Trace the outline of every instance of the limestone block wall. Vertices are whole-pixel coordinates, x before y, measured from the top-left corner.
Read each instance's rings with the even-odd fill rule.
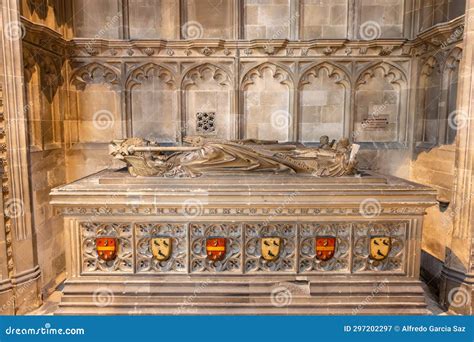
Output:
[[[29,142],[28,146],[30,161],[29,169],[31,189],[33,216],[32,220],[36,243],[38,262],[41,266],[42,276],[42,290],[45,295],[62,279],[65,265],[63,230],[62,220],[54,213],[52,208],[49,204],[49,193],[51,189],[66,182],[66,159],[64,147],[64,122],[68,95],[64,78],[64,61],[62,56],[25,42],[23,49],[23,57],[25,88],[25,106],[24,111],[28,114]]]
[[[417,112],[416,143],[411,167],[410,178],[420,183],[432,186],[438,190],[438,198],[442,203],[442,208],[430,208],[428,216],[424,223],[423,238],[423,249],[430,256],[425,256],[426,263],[422,261],[422,267],[427,273],[426,277],[431,280],[439,278],[439,271],[432,272],[433,268],[432,264],[444,262],[446,255],[446,244],[451,234],[453,221],[456,214],[452,207],[454,193],[455,159],[455,144],[456,130],[465,123],[463,113],[458,111],[456,106],[457,90],[457,81],[459,70],[459,62],[462,52],[459,47],[455,47],[440,55],[427,57],[422,65],[417,88],[418,104]]]

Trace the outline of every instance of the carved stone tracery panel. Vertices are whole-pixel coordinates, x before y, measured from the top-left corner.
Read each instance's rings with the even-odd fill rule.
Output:
[[[178,141],[179,120],[178,109],[178,88],[175,74],[170,68],[154,63],[147,63],[136,67],[129,74],[126,84],[127,96],[127,121],[131,127],[127,129],[131,136],[143,137],[152,141],[165,142],[174,142]]]
[[[182,114],[182,131],[184,135],[197,135],[202,134],[211,135],[216,138],[229,139],[234,138],[233,110],[232,105],[233,101],[232,82],[231,74],[221,66],[217,66],[206,62],[205,64],[197,66],[186,72],[182,82],[182,88],[184,91]],[[203,112],[211,112],[215,113],[213,124],[214,130],[203,132],[197,125],[196,115]]]
[[[400,68],[387,62],[380,62],[366,68],[360,73],[355,86],[354,111],[355,112],[353,134],[353,140],[357,142],[368,142],[403,143],[407,140],[405,136],[406,126],[407,86],[407,78]]]
[[[389,222],[385,223],[355,223],[353,226],[353,254],[352,269],[353,273],[372,271],[402,272],[405,271],[404,263],[405,261],[407,232],[408,226],[408,222]],[[389,237],[391,241],[391,247],[388,255],[383,261],[375,260],[370,257],[370,238],[380,236]]]
[[[273,272],[296,272],[296,257],[297,235],[297,225],[293,223],[244,223],[245,237],[245,273]],[[273,261],[268,261],[262,258],[261,239],[267,237],[277,237],[281,238],[281,242],[279,255],[277,259]]]
[[[88,273],[105,272],[133,273],[133,234],[131,225],[124,223],[105,223],[81,222],[80,228],[82,259],[82,272]],[[112,237],[117,239],[117,255],[115,260],[105,261],[99,258],[96,249],[96,237]]]
[[[310,272],[324,272],[328,271],[345,272],[350,272],[351,231],[351,224],[347,223],[302,223],[300,226],[300,232],[299,251],[300,255],[299,262],[299,272],[303,273]],[[332,237],[336,238],[335,252],[333,257],[329,260],[323,261],[316,258],[316,250],[315,245],[316,241],[316,237]]]
[[[267,139],[271,140],[288,141],[293,139],[295,121],[293,117],[293,100],[294,83],[289,72],[282,67],[272,63],[263,63],[252,68],[244,75],[241,84],[244,119],[241,123],[243,133],[245,138]]]
[[[155,273],[165,272],[169,273],[174,272],[180,273],[187,272],[187,225],[179,223],[137,223],[135,226],[136,252],[136,273],[142,273],[157,272]],[[150,240],[157,237],[165,237],[171,239],[171,254],[167,260],[163,261],[157,260],[153,255],[151,249]]]
[[[299,117],[298,121],[299,127],[298,141],[309,142],[317,141],[321,135],[326,135],[334,139],[338,139],[348,134],[348,129],[350,117],[350,79],[343,69],[331,63],[323,62],[303,71],[298,88],[299,94]]]
[[[242,273],[242,260],[243,238],[241,225],[232,223],[224,223],[220,224],[212,223],[193,223],[189,224],[190,234],[190,271],[194,273],[222,272],[229,273]],[[217,237],[226,238],[226,255],[224,260],[220,261],[212,261],[207,258],[206,247],[206,239]]]

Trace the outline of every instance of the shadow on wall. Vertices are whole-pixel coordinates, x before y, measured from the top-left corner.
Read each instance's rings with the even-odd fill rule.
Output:
[[[20,1],[29,11],[29,13],[37,15],[39,19],[44,20],[49,19],[50,11],[53,11],[56,24],[60,26],[68,24],[68,22],[61,12],[64,8],[64,1],[60,0],[22,0]]]

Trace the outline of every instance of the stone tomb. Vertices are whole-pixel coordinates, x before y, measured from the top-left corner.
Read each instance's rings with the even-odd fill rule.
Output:
[[[435,190],[397,178],[371,174],[333,178],[320,178],[309,175],[250,174],[234,175],[206,175],[196,178],[131,177],[125,170],[107,170],[51,190],[52,204],[64,217],[67,258],[67,277],[58,314],[425,314],[426,306],[419,279],[421,227],[426,208],[435,204]]]

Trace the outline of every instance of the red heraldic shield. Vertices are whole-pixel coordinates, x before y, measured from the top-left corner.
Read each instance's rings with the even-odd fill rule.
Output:
[[[116,238],[106,237],[102,237],[100,238],[96,238],[96,247],[99,258],[105,261],[109,261],[115,259],[117,252],[117,240]]]
[[[326,261],[330,259],[334,256],[336,245],[336,238],[334,237],[316,237],[315,245],[316,253],[316,258],[323,261]]]
[[[209,260],[216,261],[220,261],[224,259],[225,258],[226,250],[226,238],[208,238],[206,241],[206,249],[207,257]]]

